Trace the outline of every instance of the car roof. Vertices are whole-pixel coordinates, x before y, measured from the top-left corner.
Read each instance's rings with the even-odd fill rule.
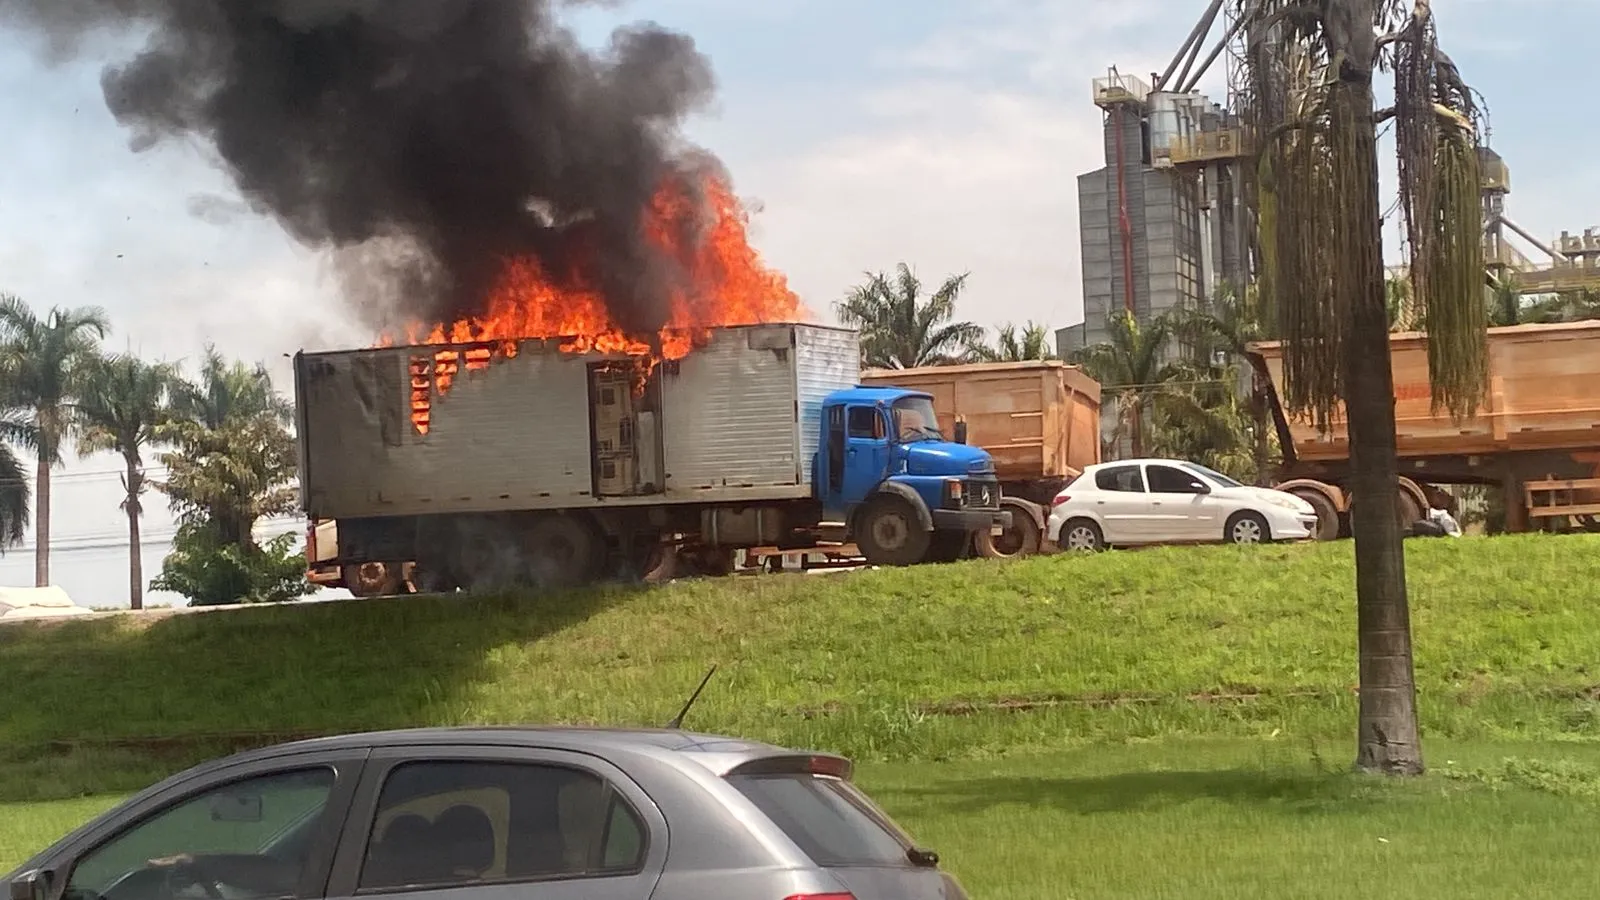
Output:
[[[695,753],[698,762],[720,775],[748,760],[774,756],[801,755],[803,751],[727,736],[665,728],[619,728],[588,726],[527,726],[509,725],[420,728],[367,732],[306,739],[246,751],[200,765],[200,769],[313,752],[348,750],[425,747],[433,745],[469,745],[495,747],[523,747],[598,753],[632,752],[661,757],[679,753]]]
[[[1186,465],[1189,461],[1165,458],[1136,458],[1134,459],[1124,459],[1099,463],[1084,468],[1085,473],[1102,470],[1107,468],[1132,465],[1160,464],[1175,465]]]

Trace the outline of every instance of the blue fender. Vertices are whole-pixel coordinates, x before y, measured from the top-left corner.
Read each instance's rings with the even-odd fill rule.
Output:
[[[873,494],[893,494],[909,502],[915,512],[919,524],[922,530],[930,532],[934,530],[934,526],[932,514],[922,497],[911,487],[900,482],[889,480],[879,486]],[[872,502],[870,496],[867,503]],[[862,503],[864,509],[866,503]]]

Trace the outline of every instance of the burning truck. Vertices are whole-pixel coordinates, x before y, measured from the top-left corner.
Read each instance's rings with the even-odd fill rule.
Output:
[[[990,454],[943,438],[929,394],[894,387],[857,387],[860,353],[855,331],[786,322],[709,328],[677,359],[661,359],[555,339],[415,345],[297,355],[294,361],[302,502],[309,519],[308,561],[324,583],[332,573],[357,595],[394,593],[408,580],[421,591],[522,584],[563,588],[623,574],[645,578],[673,553],[729,562],[741,547],[797,549],[851,542],[875,565],[903,565],[961,557],[977,531],[996,533],[1008,523]]]

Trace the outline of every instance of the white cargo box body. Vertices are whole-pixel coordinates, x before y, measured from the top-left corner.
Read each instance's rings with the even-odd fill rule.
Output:
[[[851,330],[803,324],[724,327],[683,359],[658,365],[644,393],[597,371],[609,361],[629,361],[630,357],[562,352],[559,341],[524,340],[513,356],[481,345],[405,347],[303,354],[296,358],[302,503],[310,517],[335,519],[424,514],[791,499],[811,496],[811,463],[819,440],[821,403],[827,393],[856,384],[859,370],[858,338]],[[442,392],[432,366],[439,351],[478,354],[476,365],[462,363]],[[412,422],[413,390],[428,409],[425,433]]]

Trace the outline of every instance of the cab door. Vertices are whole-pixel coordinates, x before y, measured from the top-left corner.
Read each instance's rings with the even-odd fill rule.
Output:
[[[882,484],[889,474],[890,448],[888,436],[888,421],[884,410],[878,406],[867,404],[852,404],[846,407],[846,429],[847,433],[844,470],[842,474],[842,501],[847,510],[861,503]]]

